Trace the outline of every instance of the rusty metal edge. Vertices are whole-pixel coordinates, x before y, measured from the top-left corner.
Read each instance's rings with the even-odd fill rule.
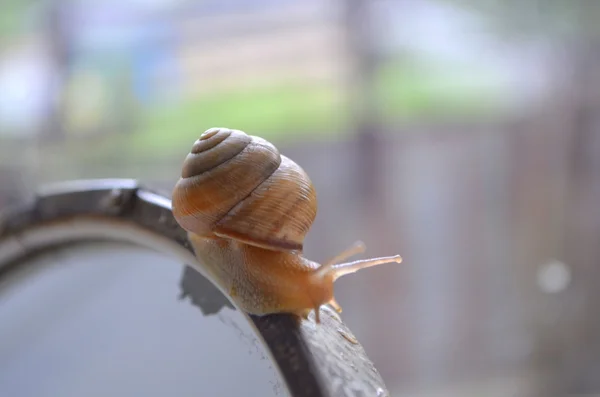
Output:
[[[31,200],[0,212],[0,278],[6,265],[42,247],[24,244],[20,237],[32,230],[59,222],[65,222],[84,218],[92,222],[104,223],[118,220],[114,225],[115,230],[125,223],[175,243],[189,253],[193,252],[184,230],[179,227],[172,215],[170,200],[162,195],[145,188],[134,179],[95,179],[69,181],[42,186]],[[321,313],[322,325],[315,325],[313,315],[307,320],[301,320],[292,315],[280,314],[265,316],[246,316],[251,324],[265,344],[285,381],[291,395],[295,397],[372,396],[389,396],[388,392],[381,377],[361,346],[337,314],[324,307]],[[223,291],[196,264],[186,263],[187,267],[196,270],[194,285],[203,280],[202,288],[193,288],[185,293],[202,295],[197,301],[210,301],[214,309],[208,311],[199,306],[204,315],[214,314],[224,306],[234,307]],[[67,237],[73,241],[94,239],[91,235],[82,234]],[[45,243],[47,247],[65,242],[50,235]]]

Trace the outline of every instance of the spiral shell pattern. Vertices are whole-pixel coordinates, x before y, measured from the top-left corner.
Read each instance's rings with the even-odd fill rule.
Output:
[[[272,250],[302,250],[304,238],[315,219],[317,210],[316,192],[308,176],[299,165],[281,154],[271,143],[259,137],[248,135],[242,131],[219,128],[206,130],[194,144],[184,163],[181,176],[173,191],[172,207],[175,218],[183,228],[201,236],[215,235],[220,237],[229,238],[248,244]]]

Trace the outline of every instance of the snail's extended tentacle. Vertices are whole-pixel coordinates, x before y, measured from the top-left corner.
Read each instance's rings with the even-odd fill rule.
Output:
[[[327,262],[322,265],[326,267],[331,266],[340,262],[350,257],[363,252],[367,249],[365,245],[362,241],[356,241],[349,247],[331,259]]]
[[[333,276],[334,281],[339,278],[345,275],[350,274],[362,269],[383,264],[395,262],[397,263],[401,263],[402,259],[400,255],[396,255],[394,256],[368,259],[355,261],[347,263],[339,264],[331,266],[331,272]]]
[[[385,257],[368,259],[339,264],[338,262],[365,250],[365,245],[361,241],[357,241],[351,246],[317,269],[313,275],[317,278],[324,278],[327,276],[332,276],[334,281],[344,275],[350,274],[362,269],[365,268],[392,262],[401,263],[402,259],[400,255]]]

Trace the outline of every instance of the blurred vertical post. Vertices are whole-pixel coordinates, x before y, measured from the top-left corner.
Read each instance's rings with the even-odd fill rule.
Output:
[[[387,210],[385,185],[385,153],[384,128],[379,99],[378,82],[381,58],[375,38],[375,25],[372,0],[346,0],[346,29],[351,61],[350,102],[350,113],[355,135],[355,151],[350,157],[350,167],[356,199],[355,203],[360,209],[355,213],[360,215],[360,231],[363,236],[371,236],[365,243],[371,252],[382,252],[398,245],[394,238],[398,235],[391,232],[389,218],[391,214]],[[366,296],[372,294],[374,285],[377,285],[377,296],[369,299],[356,299],[352,302],[353,306],[364,313],[360,321],[365,324],[379,324],[387,318],[387,314],[380,310],[373,310],[373,303],[379,301],[398,302],[398,280],[389,276],[397,273],[389,267],[376,272],[366,272],[362,278],[363,282],[351,285],[355,296]],[[410,355],[403,347],[392,349],[382,345],[374,344],[372,353],[376,362],[389,368],[396,367],[396,354]],[[385,327],[370,326],[363,329],[363,339],[375,341],[389,339],[389,328]],[[388,375],[394,377],[396,373],[394,368]],[[405,334],[407,330],[400,330],[399,334]],[[394,254],[399,253],[389,251],[385,254]],[[356,281],[348,280],[350,284]]]
[[[350,105],[353,124],[356,131],[356,143],[357,147],[355,176],[361,204],[369,208],[368,214],[374,209],[380,207],[378,201],[380,197],[382,153],[381,130],[377,89],[377,74],[379,63],[379,58],[373,38],[374,31],[370,0],[346,0],[346,28],[352,63],[351,68]]]
[[[48,84],[49,91],[46,118],[41,136],[42,142],[57,141],[64,139],[64,133],[63,120],[64,112],[63,89],[67,80],[70,61],[70,55],[69,36],[66,30],[66,13],[69,2],[66,0],[49,0],[46,4],[46,12],[44,20],[44,28],[52,76]]]
[[[376,237],[375,244],[368,244],[372,250],[380,250],[394,245],[389,240],[391,233],[386,228],[389,224],[384,208],[386,208],[384,187],[385,141],[385,126],[382,119],[378,87],[378,78],[381,62],[381,55],[377,45],[375,23],[373,12],[373,0],[346,0],[346,29],[351,60],[350,105],[352,125],[355,130],[355,149],[353,165],[353,175],[359,205],[364,216],[362,223],[365,235]]]

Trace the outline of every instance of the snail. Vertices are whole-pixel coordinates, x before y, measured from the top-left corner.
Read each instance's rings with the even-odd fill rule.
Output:
[[[200,262],[230,296],[239,308],[251,314],[260,316],[275,313],[292,313],[306,319],[313,309],[316,323],[320,323],[320,307],[327,304],[339,313],[342,309],[333,296],[333,284],[340,277],[371,266],[402,261],[400,255],[340,263],[348,258],[366,250],[363,242],[357,242],[322,265],[303,257],[303,240],[317,215],[317,196],[311,180],[301,167],[278,151],[274,145],[260,137],[249,135],[242,131],[223,128],[213,128],[205,131],[193,145],[183,164],[181,176],[175,185],[172,196],[172,210],[177,223],[186,230],[196,256]]]

